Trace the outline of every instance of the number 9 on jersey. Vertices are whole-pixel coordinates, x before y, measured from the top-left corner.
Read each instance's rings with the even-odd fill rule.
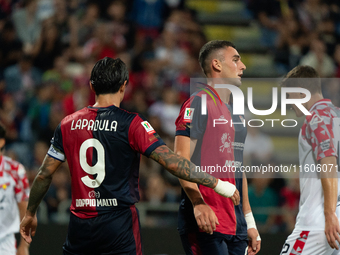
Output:
[[[90,138],[83,142],[80,148],[79,156],[80,158],[80,164],[82,168],[87,174],[96,175],[97,175],[95,179],[91,179],[89,176],[85,176],[81,178],[82,182],[87,186],[91,188],[96,188],[100,186],[103,181],[105,177],[105,153],[103,145],[98,140],[94,138]],[[90,166],[87,162],[86,153],[88,148],[91,148],[89,147],[93,147],[96,149],[98,158],[96,164],[92,166]]]

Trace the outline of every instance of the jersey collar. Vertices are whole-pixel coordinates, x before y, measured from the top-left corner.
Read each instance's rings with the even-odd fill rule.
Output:
[[[313,104],[311,108],[310,107],[309,112],[313,110],[316,106],[323,103],[330,104],[331,102],[331,100],[329,99],[322,99]]]
[[[113,108],[119,108],[117,106],[113,105],[112,105],[105,107],[96,107],[89,105],[91,106],[86,107],[92,109],[98,109]]]

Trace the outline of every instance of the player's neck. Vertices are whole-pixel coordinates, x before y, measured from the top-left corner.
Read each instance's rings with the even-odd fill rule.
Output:
[[[121,102],[120,98],[120,94],[118,93],[114,93],[116,94],[103,94],[96,96],[96,103],[92,106],[95,107],[106,107],[114,105],[117,107],[120,107],[120,102]]]
[[[230,100],[231,91],[229,89],[223,88],[215,88],[216,91],[220,97],[223,102],[228,104]]]
[[[310,110],[313,105],[317,102],[323,99],[323,98],[322,94],[318,93],[311,95],[311,99],[307,102],[305,106],[308,109],[306,110]]]
[[[208,84],[214,88],[223,102],[228,104],[230,100],[231,91],[229,89],[223,88],[215,88],[215,85],[213,81],[209,83]],[[206,77],[209,78],[217,78],[215,79],[220,80],[223,78],[219,77],[215,77],[213,76],[211,77]]]

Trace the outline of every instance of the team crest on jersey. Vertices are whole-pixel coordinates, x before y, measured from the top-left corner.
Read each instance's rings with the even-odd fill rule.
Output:
[[[184,122],[191,122],[194,110],[194,108],[186,108],[184,114]]]
[[[152,134],[156,132],[155,131],[152,126],[147,122],[149,121],[144,121],[140,123],[142,124],[142,125],[145,129],[148,134]]]
[[[228,133],[224,133],[221,138],[222,145],[221,145],[219,150],[221,151],[219,152],[224,152],[225,149],[227,149],[227,152],[230,153],[232,149],[231,146],[232,145],[231,142],[231,137]]]

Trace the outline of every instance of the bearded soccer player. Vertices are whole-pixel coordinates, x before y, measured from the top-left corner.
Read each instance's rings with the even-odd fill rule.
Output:
[[[334,106],[330,100],[323,98],[320,79],[317,73],[312,67],[306,66],[297,66],[287,74],[282,84],[283,87],[300,87],[308,90],[311,94],[311,99],[307,102],[301,105],[309,111],[311,115],[307,115],[301,128],[299,136],[299,165],[302,167],[300,173],[300,197],[299,212],[297,216],[295,228],[292,233],[287,239],[280,254],[323,255],[339,254],[340,231],[339,220],[340,213],[339,200],[339,182],[336,173],[338,165],[340,138],[340,109]],[[302,93],[287,93],[289,99],[303,99],[306,95]],[[295,105],[291,105],[297,117],[304,116],[303,112]],[[304,170],[311,169],[317,170],[312,172]]]
[[[96,94],[96,103],[92,106],[84,108],[64,118],[56,129],[52,140],[52,144],[34,181],[29,198],[27,210],[19,231],[28,243],[32,241],[31,236],[35,234],[37,224],[36,213],[38,206],[49,187],[54,173],[61,163],[67,159],[71,173],[72,196],[71,213],[67,238],[63,248],[63,254],[142,254],[138,212],[134,205],[139,199],[138,183],[140,154],[152,158],[177,177],[186,179],[214,189],[218,193],[228,197],[236,203],[240,202],[238,190],[231,189],[232,184],[217,179],[208,174],[204,174],[194,177],[190,176],[195,166],[185,159],[172,152],[164,143],[147,121],[136,113],[128,112],[118,107],[123,99],[128,77],[128,71],[125,64],[119,59],[105,58],[96,63],[91,73],[90,86]]]
[[[29,190],[29,186],[24,166],[11,158],[4,156],[0,151],[0,254],[9,255],[29,255],[28,245],[22,238],[18,247],[18,249],[16,244],[15,233],[19,232],[20,221],[24,216],[27,205]],[[3,126],[0,123],[0,149],[2,150],[5,145],[5,136],[6,132]]]
[[[214,78],[209,86],[195,93],[183,104],[176,122],[175,152],[191,161],[198,166],[214,166],[218,165],[221,167],[232,164],[232,166],[239,170],[243,160],[243,151],[246,134],[246,128],[243,116],[232,114],[232,107],[229,103],[231,91],[227,89],[214,89],[214,82],[225,83],[227,77],[230,84],[240,86],[242,73],[246,68],[242,62],[239,54],[232,43],[228,41],[217,40],[209,42],[202,47],[199,56],[200,65],[207,78]],[[251,210],[248,198],[247,180],[243,174],[237,176],[230,170],[222,179],[233,184],[240,192],[240,204],[236,205],[229,200],[215,195],[203,186],[180,180],[183,190],[179,213],[179,222],[178,227],[183,247],[187,254],[209,254],[219,255],[226,254],[235,255],[256,254],[260,249],[261,242]],[[206,115],[201,114],[202,100],[202,95],[206,95]],[[214,125],[214,119],[224,120],[229,124],[223,125]],[[227,141],[230,146],[224,146]],[[236,124],[231,126],[231,121]]]

